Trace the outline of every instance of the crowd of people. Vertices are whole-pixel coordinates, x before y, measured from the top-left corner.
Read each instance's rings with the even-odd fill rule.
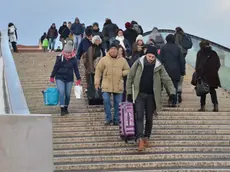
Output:
[[[96,90],[102,89],[102,94],[105,112],[105,125],[119,125],[119,104],[123,101],[133,102],[135,106],[136,134],[136,138],[138,142],[138,150],[141,151],[148,145],[148,140],[151,134],[153,122],[153,114],[157,115],[157,111],[161,110],[161,95],[164,88],[168,94],[168,103],[170,107],[176,107],[178,103],[182,103],[182,88],[183,78],[186,73],[186,57],[188,50],[192,45],[191,41],[180,27],[175,28],[175,34],[168,34],[165,40],[157,28],[155,27],[145,43],[143,37],[143,28],[134,21],[125,23],[125,32],[121,29],[109,19],[106,19],[102,32],[100,32],[98,23],[93,23],[92,25],[85,28],[77,17],[73,24],[64,22],[58,31],[53,23],[47,34],[43,40],[48,39],[49,49],[53,50],[55,41],[59,32],[63,47],[61,55],[58,55],[50,78],[51,83],[56,80],[57,87],[60,93],[60,99],[61,115],[65,115],[69,113],[68,108],[74,77],[73,72],[77,77],[76,85],[81,85],[81,76],[78,67],[78,62],[81,58],[85,67],[85,77],[88,86],[90,83],[90,77],[94,75],[94,86]],[[197,54],[196,69],[196,77],[201,78],[209,85],[211,97],[214,107],[213,111],[218,112],[218,103],[215,89],[221,86],[218,74],[220,63],[217,53],[213,51],[208,41],[204,40],[200,44],[200,49]],[[206,94],[201,96],[201,107],[198,111],[205,111]],[[113,94],[114,106],[114,114],[112,118],[111,103],[110,98]],[[145,115],[146,121],[144,131],[144,117]]]

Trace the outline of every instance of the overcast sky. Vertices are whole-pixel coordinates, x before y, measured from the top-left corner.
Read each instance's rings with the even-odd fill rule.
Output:
[[[230,46],[229,36],[230,28],[230,22],[229,18],[230,14],[230,0],[162,0],[164,1],[156,0],[118,0],[114,1],[106,0],[82,0],[38,0],[0,0],[1,4],[0,17],[0,29],[4,29],[7,28],[8,22],[13,22],[18,29],[19,43],[29,45],[38,43],[38,40],[43,33],[47,31],[51,24],[51,23],[55,22],[58,28],[62,23],[64,21],[73,21],[76,16],[78,16],[82,22],[88,25],[96,21],[100,23],[101,29],[105,18],[110,17],[113,22],[117,23],[119,27],[124,28],[124,23],[134,19],[143,26],[144,31],[148,31],[154,27],[173,29],[177,26],[181,26],[186,32],[199,36],[204,37],[226,46]]]

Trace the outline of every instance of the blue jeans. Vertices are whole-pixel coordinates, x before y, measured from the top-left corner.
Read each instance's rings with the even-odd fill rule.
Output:
[[[177,104],[178,96],[178,88],[180,81],[176,81],[172,80],[174,86],[176,91],[176,95],[174,96],[172,104],[175,105]]]
[[[62,107],[67,106],[69,105],[71,92],[72,88],[73,82],[64,82],[60,80],[56,80],[56,83],[59,93],[60,106]]]
[[[54,50],[55,46],[56,39],[54,38],[49,38],[49,48],[50,50]]]
[[[80,35],[74,35],[74,43],[76,51],[77,53],[79,45],[82,39],[82,36]]]
[[[117,93],[113,93],[103,92],[102,96],[103,96],[104,103],[104,107],[106,115],[106,119],[105,117],[106,122],[112,121],[111,106],[110,98],[111,94],[113,94],[114,106],[114,113],[113,122],[119,122],[119,103],[123,102],[122,101],[122,94]]]

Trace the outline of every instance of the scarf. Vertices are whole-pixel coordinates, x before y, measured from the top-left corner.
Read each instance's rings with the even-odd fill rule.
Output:
[[[75,51],[70,52],[70,53],[62,51],[62,53],[61,53],[63,56],[67,61],[76,56],[76,55]]]
[[[116,40],[118,40],[119,41],[121,46],[126,50],[126,48],[124,44],[124,36],[116,36]]]

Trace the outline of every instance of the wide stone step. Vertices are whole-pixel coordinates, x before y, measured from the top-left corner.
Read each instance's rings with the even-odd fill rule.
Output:
[[[229,140],[156,140],[150,139],[150,146],[154,147],[157,146],[229,146]],[[67,149],[87,148],[104,148],[123,147],[128,147],[134,145],[136,145],[136,143],[131,144],[132,142],[130,144],[126,144],[124,141],[120,140],[119,141],[99,142],[86,142],[66,143],[58,143],[53,145],[54,150]]]
[[[230,125],[230,120],[162,120],[158,119],[160,120],[155,120],[153,121],[153,125],[195,125],[193,124],[198,125]],[[58,127],[65,126],[63,127],[67,126],[71,127],[72,126],[93,126],[104,125],[104,121],[86,121],[82,122],[82,121],[79,122],[75,121],[77,122],[59,123],[54,123],[53,126]]]
[[[144,160],[149,161],[163,161],[161,160],[168,161],[179,161],[185,159],[191,159],[192,162],[194,159],[205,160],[213,159],[224,160],[230,159],[230,152],[220,153],[215,153],[211,152],[213,153],[172,153],[158,154],[152,153],[146,154],[126,155],[101,155],[83,156],[79,156],[75,157],[71,156],[67,157],[55,157],[54,160],[54,164],[58,165],[65,164],[70,164],[74,163],[79,164],[86,162],[105,162],[122,161],[120,162],[127,161],[131,161],[129,162],[136,161],[140,161]]]
[[[194,135],[196,134],[188,135],[157,135],[154,133],[153,132],[152,136],[154,140],[205,140],[203,141],[210,140],[230,140],[230,135]],[[54,138],[53,141],[55,143],[71,143],[94,142],[99,142],[103,141],[107,142],[112,141],[116,141],[120,140],[119,131],[116,136],[108,136],[110,135],[104,136],[97,136],[91,137],[87,136],[83,137],[83,136],[78,137],[64,138]]]
[[[188,129],[202,129],[200,130],[207,129],[223,129],[230,130],[230,125],[188,125],[184,124],[186,125],[154,125],[153,128],[156,129],[181,129],[179,130]],[[61,132],[78,131],[83,131],[101,130],[105,130],[109,131],[114,130],[119,131],[119,127],[117,126],[107,126],[101,125],[103,126],[90,126],[92,127],[86,126],[88,127],[82,126],[76,127],[75,125],[74,127],[68,126],[59,126],[53,127],[53,131],[56,132]]]
[[[54,157],[76,156],[95,155],[120,155],[129,154],[130,156],[142,153],[137,152],[137,147],[134,145],[129,145],[125,147],[103,148],[84,148],[70,149],[58,150],[54,150]],[[230,152],[230,147],[226,145],[227,146],[193,146],[189,145],[191,146],[157,146],[146,148],[147,149],[141,154],[146,154],[153,153],[156,155],[158,154],[171,153],[213,153]]]
[[[199,130],[193,129],[195,130],[191,130],[167,129],[157,129],[159,130],[153,129],[152,132],[155,135],[194,135],[216,135],[214,134],[223,135],[230,135],[230,131],[228,129],[224,130],[209,130],[211,129],[203,130]],[[90,136],[92,137],[97,136],[116,136],[120,133],[118,131],[114,131],[110,130],[109,131],[99,130],[96,131],[92,129],[90,132],[90,130],[88,131],[83,130],[83,131],[74,132],[70,130],[69,132],[54,132],[53,135],[54,138],[58,138],[67,137],[65,138],[72,137],[76,137],[85,136],[83,137]]]
[[[114,168],[118,169],[137,168],[164,168],[174,168],[176,165],[177,169],[179,167],[183,168],[184,167],[195,167],[199,166],[212,168],[210,167],[220,167],[218,168],[230,167],[230,161],[228,160],[221,160],[217,159],[215,160],[192,160],[194,161],[188,160],[181,160],[163,161],[165,160],[160,161],[156,161],[152,160],[148,161],[143,160],[143,162],[128,162],[130,163],[124,162],[106,162],[94,163],[78,164],[74,164],[74,163],[66,165],[65,164],[61,165],[56,165],[56,171],[78,170],[82,170],[81,171],[90,169],[99,170],[113,169],[114,171]]]
[[[168,119],[175,120],[230,120],[230,115],[220,116],[209,115],[201,116],[189,116],[189,114],[185,114],[184,116],[179,116],[161,115],[155,116],[154,119],[161,120],[170,120]],[[53,117],[53,122],[58,123],[69,122],[86,121],[93,121],[91,120],[103,121],[105,120],[105,116],[104,114],[102,115],[88,117],[84,117],[66,118],[58,118],[54,119]]]

